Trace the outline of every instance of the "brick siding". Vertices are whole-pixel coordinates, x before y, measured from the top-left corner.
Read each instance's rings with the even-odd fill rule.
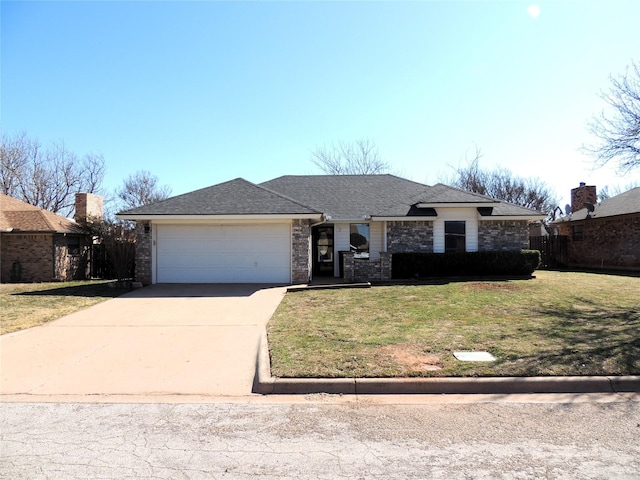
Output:
[[[54,280],[53,245],[53,234],[3,234],[0,241],[1,245],[0,259],[1,267],[1,279],[2,283],[11,281],[30,282],[49,282]],[[13,279],[10,274],[15,261],[21,265],[21,277]]]
[[[55,246],[55,265],[54,278],[59,281],[82,280],[90,277],[89,268],[90,242],[87,236],[77,237],[79,249],[78,252],[70,252],[68,244],[69,236],[56,235],[54,240]]]
[[[144,285],[150,285],[152,282],[152,241],[153,225],[145,222],[137,222],[135,227],[136,243],[136,252],[135,275],[136,281],[140,282]],[[145,223],[148,227],[148,229],[145,233]]]
[[[517,220],[494,220],[490,221],[482,221],[478,222],[478,251],[505,251],[527,249],[529,248],[529,222]]]
[[[376,259],[354,259],[354,252],[344,252],[343,257],[343,262],[344,280],[348,282],[361,281],[379,281],[390,280],[392,275],[392,254],[388,252],[380,252],[380,258]]]
[[[291,280],[293,284],[308,283],[310,276],[310,251],[311,231],[309,222],[301,220],[294,220],[292,225],[291,238],[291,272],[292,277]]]
[[[391,253],[404,253],[408,252],[433,253],[433,221],[391,221],[387,223],[387,251]]]
[[[568,236],[568,262],[570,266],[582,267],[640,269],[640,214],[626,216],[597,218],[591,218],[581,221],[567,222],[557,224],[559,234]],[[574,240],[572,226],[582,225],[582,240]]]

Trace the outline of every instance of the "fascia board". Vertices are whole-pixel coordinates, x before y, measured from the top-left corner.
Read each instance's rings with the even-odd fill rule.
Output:
[[[454,202],[448,203],[420,203],[416,204],[416,208],[458,208],[462,207],[466,208],[470,207],[474,208],[481,207],[485,207],[498,204],[501,202],[495,201],[496,202],[488,201],[486,202],[462,202],[458,203]]]
[[[372,221],[433,221],[439,217],[437,216],[415,216],[378,216],[372,217]]]
[[[272,220],[288,220],[301,219],[318,220],[322,218],[322,214],[281,214],[259,215],[148,215],[138,215],[116,214],[117,218],[125,220],[142,221],[153,221],[154,223],[167,222],[202,221],[249,221]]]
[[[515,215],[511,216],[507,215],[503,216],[494,216],[496,215],[488,216],[480,216],[479,214],[478,219],[480,221],[503,220],[526,220],[533,221],[547,219],[547,215],[519,215],[521,216]]]

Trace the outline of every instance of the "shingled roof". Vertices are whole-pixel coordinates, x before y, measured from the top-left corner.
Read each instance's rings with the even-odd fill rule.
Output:
[[[623,193],[607,199],[594,206],[594,211],[592,212],[584,208],[573,213],[569,216],[562,218],[556,222],[583,220],[587,218],[601,218],[640,213],[640,187],[636,187]]]
[[[350,220],[371,217],[433,216],[434,212],[414,207],[420,204],[438,204],[494,207],[490,216],[514,216],[540,218],[540,212],[440,184],[429,186],[391,175],[322,175],[282,176],[257,185],[240,178],[167,199],[159,202],[118,213],[124,218],[133,218],[178,215],[194,216],[203,215],[228,215],[232,216],[253,215],[316,215],[325,214],[336,220]]]
[[[261,185],[296,199],[337,219],[350,219],[376,215],[398,205],[403,205],[396,211],[402,211],[401,215],[406,215],[410,206],[409,200],[427,192],[428,186],[391,175],[311,175],[309,176],[284,176],[262,183]]]
[[[241,178],[233,180],[180,195],[148,205],[132,209],[119,213],[124,216],[133,215],[263,215],[286,214],[319,214],[323,213],[302,204],[297,201]]]
[[[73,221],[67,218],[3,194],[0,194],[0,232],[15,232],[19,231],[23,232],[70,233],[82,233],[80,227]]]

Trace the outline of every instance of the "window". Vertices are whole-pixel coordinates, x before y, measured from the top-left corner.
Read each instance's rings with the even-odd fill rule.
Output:
[[[80,253],[80,238],[78,237],[67,237],[67,242],[68,254],[72,255],[76,255]]]
[[[369,258],[369,241],[370,237],[369,230],[369,224],[350,224],[350,249],[354,254],[354,258]]]
[[[465,221],[445,221],[445,253],[462,252],[466,252],[466,228]]]
[[[583,225],[574,225],[572,228],[572,239],[575,241],[582,241],[584,237],[583,230]]]

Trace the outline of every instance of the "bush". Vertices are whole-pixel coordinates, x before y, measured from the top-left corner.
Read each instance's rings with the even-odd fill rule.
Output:
[[[521,251],[499,251],[448,253],[397,253],[392,256],[393,279],[440,277],[463,276],[530,276],[540,263],[541,259],[540,252],[536,250],[523,250]]]

